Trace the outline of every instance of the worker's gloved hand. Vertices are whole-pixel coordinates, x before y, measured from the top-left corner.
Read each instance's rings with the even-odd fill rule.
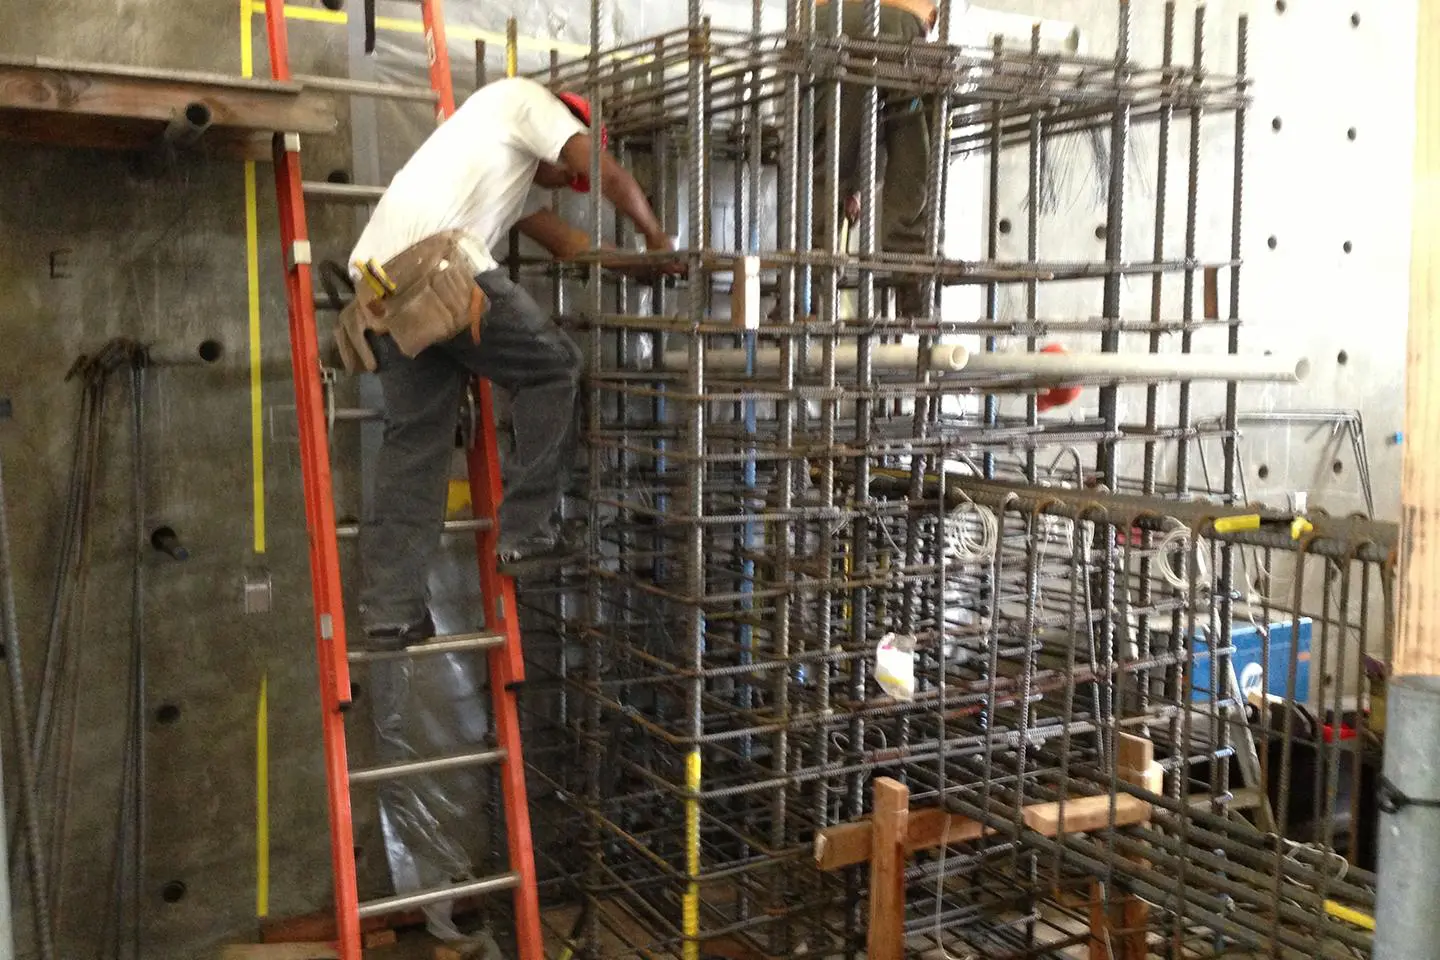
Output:
[[[677,276],[686,274],[688,265],[681,259],[647,264],[647,273],[652,277],[671,275]],[[673,252],[675,247],[671,238],[663,233],[657,232],[646,237],[647,252]]]

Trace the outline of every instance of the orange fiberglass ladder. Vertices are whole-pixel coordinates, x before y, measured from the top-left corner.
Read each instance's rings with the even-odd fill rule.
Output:
[[[299,136],[278,133],[274,142],[274,160],[289,312],[289,320],[314,601],[339,957],[343,960],[361,960],[360,919],[503,890],[512,890],[519,960],[544,960],[530,822],[516,695],[524,674],[514,582],[497,571],[497,511],[501,498],[501,481],[491,385],[483,380],[475,384],[479,424],[467,454],[486,633],[437,638],[393,654],[355,654],[347,651],[324,391],[316,318],[305,196],[338,196],[330,183],[309,184],[302,179]],[[363,903],[358,900],[350,785],[486,764],[499,764],[510,868],[505,874]],[[432,655],[474,650],[487,650],[495,743],[490,749],[353,771],[348,767],[344,715],[351,698],[349,664],[383,657]],[[440,0],[420,0],[437,123],[442,123],[456,111]],[[283,0],[265,0],[271,72],[275,80],[291,81]],[[336,81],[332,89],[353,94],[412,99],[422,89],[349,81]]]

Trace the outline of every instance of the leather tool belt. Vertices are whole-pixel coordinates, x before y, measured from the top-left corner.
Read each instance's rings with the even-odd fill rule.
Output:
[[[414,357],[429,346],[451,339],[468,328],[477,344],[487,298],[476,282],[474,262],[464,249],[465,238],[461,231],[447,231],[418,242],[385,263],[379,273],[385,284],[358,283],[356,296],[340,313],[335,335],[342,362],[348,373],[373,372],[379,367],[367,336],[389,334],[405,357]]]

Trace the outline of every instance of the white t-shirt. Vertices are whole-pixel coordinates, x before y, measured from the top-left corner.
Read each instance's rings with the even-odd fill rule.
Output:
[[[446,230],[463,229],[473,242],[472,257],[478,257],[477,272],[496,268],[495,255],[514,223],[522,217],[539,162],[557,163],[561,149],[573,136],[588,132],[563,103],[539,83],[523,78],[506,78],[479,89],[427,139],[391,181],[351,254],[350,262],[375,260],[383,264],[416,242]]]

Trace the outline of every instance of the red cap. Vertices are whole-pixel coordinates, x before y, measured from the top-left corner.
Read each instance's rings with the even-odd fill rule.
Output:
[[[592,121],[592,111],[588,99],[576,93],[566,91],[558,94],[558,99],[567,106],[572,114],[586,126],[588,131]],[[590,192],[591,187],[588,175],[578,174],[572,178],[570,185],[571,189],[580,193],[586,193]],[[601,149],[608,147],[608,129],[602,125],[601,132]]]
[[[1053,388],[1043,392],[1037,397],[1037,411],[1044,412],[1056,407],[1067,405],[1075,401],[1081,395],[1081,387],[1062,387]],[[1064,347],[1058,344],[1049,344],[1042,348],[1040,352],[1045,353],[1067,353]]]

